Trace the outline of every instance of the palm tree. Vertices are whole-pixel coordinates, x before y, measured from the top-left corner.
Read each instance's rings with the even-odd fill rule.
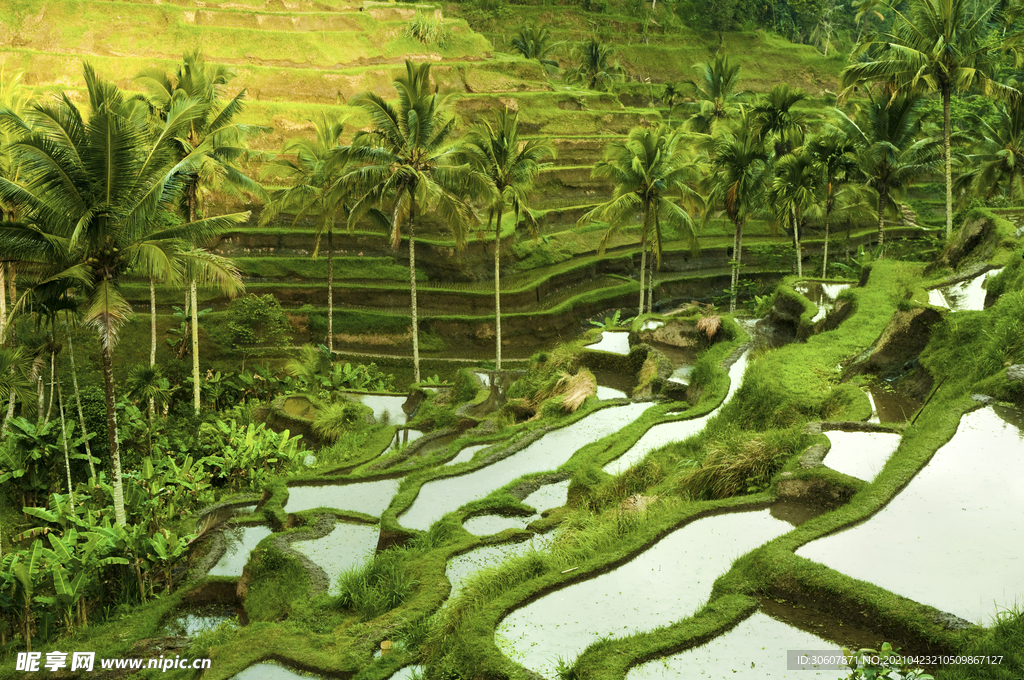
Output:
[[[555,149],[547,141],[535,139],[526,141],[520,140],[518,114],[506,108],[497,111],[495,128],[485,121],[470,131],[460,148],[460,156],[485,177],[493,192],[490,202],[488,224],[495,220],[494,272],[495,276],[496,370],[501,370],[500,259],[502,218],[507,205],[513,212],[513,225],[518,227],[521,215],[525,217],[532,230],[536,233],[536,225],[528,208],[528,194],[540,170],[547,165],[543,161],[548,157],[555,158]]]
[[[970,170],[961,176],[961,180],[968,185],[971,194],[987,199],[999,195],[1004,195],[1018,203],[1024,196],[1024,112],[1024,101],[1012,100],[999,106],[994,121],[985,115],[972,117],[970,125],[981,138],[977,154],[971,155]]]
[[[726,123],[740,115],[743,103],[751,94],[747,91],[737,91],[739,79],[740,65],[731,61],[727,55],[717,54],[713,61],[697,64],[693,67],[700,73],[699,79],[686,81],[678,86],[678,91],[682,94],[689,94],[695,101],[680,105],[685,114],[691,115],[689,125],[693,131],[704,134],[713,134],[720,124]]]
[[[884,247],[883,218],[891,200],[897,199],[911,182],[938,169],[942,159],[942,149],[937,139],[927,136],[919,138],[925,113],[919,97],[914,95],[902,95],[887,101],[877,101],[869,94],[869,102],[860,112],[857,122],[839,109],[833,109],[838,129],[855,147],[858,167],[878,196],[878,246]]]
[[[711,163],[711,171],[707,177],[709,202],[723,206],[725,212],[734,225],[734,244],[733,248],[730,313],[735,312],[738,290],[739,269],[742,261],[742,227],[748,216],[756,211],[764,195],[769,172],[769,157],[749,122],[742,125],[737,135],[724,135],[715,141]]]
[[[583,84],[587,89],[596,90],[608,90],[612,83],[622,81],[626,71],[617,63],[612,63],[616,54],[613,48],[600,42],[597,38],[592,37],[573,48],[572,57],[578,65],[565,71],[563,77],[564,82],[571,84]]]
[[[453,155],[450,140],[456,122],[444,113],[445,99],[430,89],[430,63],[416,64],[406,59],[406,73],[393,81],[399,96],[397,107],[373,93],[365,93],[356,97],[352,102],[368,112],[373,129],[358,134],[350,151],[351,159],[364,164],[348,173],[346,181],[354,195],[360,196],[349,214],[349,228],[377,206],[391,200],[391,243],[395,250],[400,246],[403,226],[408,230],[413,356],[415,381],[420,382],[418,322],[415,259],[415,235],[418,217],[424,212],[434,211],[451,228],[458,248],[463,245],[466,228],[476,219],[464,196],[482,195],[488,191],[484,183],[464,166],[452,166]]]
[[[796,252],[797,276],[802,278],[802,255],[800,237],[800,228],[805,210],[814,204],[821,178],[810,157],[802,153],[793,153],[783,157],[776,162],[774,168],[775,172],[768,195],[769,202],[774,206],[776,214],[776,222],[783,223],[790,222],[792,226],[794,244]]]
[[[183,60],[172,76],[156,68],[144,70],[136,79],[151,91],[150,102],[164,121],[176,98],[193,99],[201,105],[201,114],[191,120],[186,134],[177,142],[178,158],[182,159],[200,149],[199,162],[186,170],[181,170],[179,180],[184,184],[183,211],[188,222],[196,222],[198,215],[205,214],[204,199],[213,189],[243,191],[267,199],[265,191],[238,168],[237,163],[247,156],[246,139],[265,129],[238,123],[237,119],[243,108],[246,90],[242,90],[222,107],[220,101],[225,87],[236,75],[231,69],[222,65],[207,65],[199,49],[183,55]],[[198,417],[200,410],[200,379],[199,370],[197,280],[190,277],[187,306],[191,312],[194,414]],[[151,365],[155,365],[155,284],[151,278]]]
[[[517,34],[511,38],[511,45],[527,59],[535,59],[543,65],[558,68],[558,62],[548,57],[559,43],[552,43],[550,30],[546,27],[538,27],[529,21],[517,30]]]
[[[806,93],[798,89],[791,90],[787,84],[774,85],[772,90],[761,98],[751,111],[756,132],[763,143],[770,139],[774,141],[774,150],[776,158],[780,158],[792,152],[794,148],[801,145],[807,122],[805,114],[796,110],[796,105],[807,98]]]
[[[814,166],[822,178],[825,191],[823,212],[825,236],[823,251],[822,278],[826,276],[828,259],[831,215],[835,208],[836,196],[841,187],[853,178],[857,170],[853,155],[856,148],[847,138],[837,131],[833,130],[818,136],[807,145],[806,152]]]
[[[328,321],[327,344],[329,351],[333,354],[333,295],[334,263],[333,230],[338,219],[347,224],[351,199],[344,177],[349,169],[347,147],[338,144],[344,128],[342,119],[331,121],[325,115],[315,122],[316,140],[295,136],[287,141],[280,156],[274,162],[272,168],[290,182],[290,186],[273,192],[260,220],[262,226],[285,210],[294,214],[293,225],[307,215],[313,215],[316,221],[316,238],[312,258],[318,257],[321,236],[326,232],[327,250]],[[377,223],[386,223],[386,218],[378,211],[370,211]]]
[[[859,44],[865,27],[867,26],[869,19],[875,19],[880,22],[884,21],[886,17],[878,10],[881,8],[889,8],[887,0],[855,0],[851,3],[851,7],[857,11],[853,22],[860,24],[856,40],[854,41],[855,45]]]
[[[0,227],[0,257],[12,257],[21,261],[27,274],[34,276],[33,293],[45,302],[74,296],[79,302],[85,324],[96,329],[100,341],[116,522],[126,523],[115,406],[112,359],[120,328],[132,312],[120,289],[121,278],[130,273],[173,281],[191,257],[187,245],[214,236],[223,229],[246,221],[247,212],[177,224],[166,208],[180,200],[185,186],[179,181],[182,171],[196,171],[206,150],[202,147],[180,160],[177,140],[185,138],[193,120],[203,114],[201,101],[176,96],[156,136],[151,136],[149,123],[112,83],[101,80],[87,63],[85,77],[92,112],[86,117],[67,96],[51,104],[35,105],[29,112],[34,132],[13,146],[17,161],[26,169],[23,181],[16,183],[0,177],[0,195],[5,200],[18,200],[27,210],[23,222]],[[226,287],[237,288],[240,283],[226,274],[221,280]]]
[[[993,80],[999,64],[997,52],[1006,48],[1018,53],[1022,33],[998,36],[993,29],[1002,5],[1001,0],[987,4],[974,0],[910,0],[907,14],[894,10],[897,17],[891,32],[882,33],[866,43],[861,49],[878,46],[872,61],[847,65],[842,74],[842,83],[847,89],[864,82],[884,82],[892,85],[891,99],[913,92],[940,92],[943,104],[943,150],[945,161],[946,205],[946,233],[948,239],[952,230],[952,195],[950,98],[954,91],[978,90],[982,93],[1021,96],[1017,90]]]
[[[594,220],[605,221],[610,225],[599,246],[603,252],[612,234],[640,211],[641,234],[640,238],[641,254],[639,315],[644,313],[645,280],[648,247],[652,250],[652,260],[656,259],[660,267],[663,224],[683,230],[694,252],[698,246],[693,222],[689,213],[671,199],[677,200],[691,207],[703,204],[702,200],[687,184],[694,179],[694,167],[689,158],[682,133],[663,124],[656,128],[636,127],[631,130],[626,141],[609,143],[603,160],[596,164],[592,175],[615,183],[615,191],[611,199],[582,216],[579,221],[581,225]],[[653,298],[653,284],[649,295]]]

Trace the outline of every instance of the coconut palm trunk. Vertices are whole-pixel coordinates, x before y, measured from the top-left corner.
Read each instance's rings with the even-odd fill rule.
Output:
[[[107,419],[108,443],[110,448],[115,516],[116,522],[123,527],[126,523],[126,518],[122,480],[115,406],[111,349],[101,338],[104,387]]]
[[[418,331],[418,312],[415,263],[415,228],[416,224],[415,201],[415,194],[410,197],[411,203],[408,223],[409,243],[409,261],[411,296],[411,315],[414,373],[414,382],[419,383],[421,380],[419,354]]]
[[[496,344],[496,370],[501,370],[501,322],[500,299],[500,261],[501,239],[501,229],[502,215],[504,208],[504,204],[502,200],[496,208],[497,212],[495,235],[494,271],[495,277],[495,322]]]
[[[194,276],[190,282],[190,286],[191,326],[192,324],[191,342],[193,377],[193,390],[194,412],[196,417],[200,417],[200,384],[199,361],[198,326],[197,303],[197,285]]]
[[[72,372],[74,393],[79,420],[83,435],[85,448],[89,466],[91,478],[96,479],[96,473],[89,443],[88,432],[85,421],[80,396],[72,337],[70,333],[68,333],[69,354]]]
[[[640,290],[638,316],[644,314],[644,307],[646,291],[645,282],[645,278],[647,266],[647,242],[648,226],[647,224],[649,211],[649,207],[645,204],[643,212],[641,240],[640,246],[641,250],[640,283]]]
[[[880,248],[879,259],[884,252],[884,232],[883,228],[884,216],[884,211],[887,205],[887,188],[885,184],[881,184],[878,189],[878,233],[877,246]]]
[[[802,278],[802,254],[799,230],[799,222],[795,206],[791,206],[791,217],[793,228],[793,235],[796,254],[796,264],[797,276]]]
[[[5,264],[0,261],[0,346],[4,345],[6,331],[7,315],[7,309]]]
[[[730,314],[735,313],[738,293],[738,278],[741,259],[742,221],[738,218],[735,220],[734,247],[731,286]]]
[[[157,341],[156,320],[156,304],[155,281],[151,277],[149,282],[150,286],[151,338],[150,366],[155,368],[156,362],[156,345]],[[155,409],[155,403],[152,397],[149,400],[149,413],[151,422]]]
[[[951,167],[950,134],[951,125],[950,114],[950,106],[951,92],[948,86],[943,89],[943,113],[944,127],[943,146],[945,166],[946,204],[946,236],[948,240],[951,235],[953,214],[952,211],[952,190]]]
[[[61,424],[62,440],[65,462],[65,467],[68,487],[68,491],[72,504],[74,504],[74,495],[70,469],[69,455],[69,451],[67,439],[67,430],[61,386],[58,382],[57,388],[58,410]]]
[[[327,331],[327,345],[330,353],[333,355],[333,341],[334,337],[333,328],[333,292],[334,270],[333,256],[334,252],[333,247],[333,218],[328,226],[327,233],[328,258],[327,259],[328,278],[327,285],[328,308]]]

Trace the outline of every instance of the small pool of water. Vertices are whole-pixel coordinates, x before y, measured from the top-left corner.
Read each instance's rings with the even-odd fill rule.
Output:
[[[204,632],[217,629],[224,623],[238,618],[235,605],[215,604],[185,605],[177,609],[161,628],[161,635],[193,638]]]
[[[447,466],[468,462],[472,459],[476,452],[488,447],[493,444],[480,444],[466,447],[460,451],[456,457],[446,463]]]
[[[715,579],[728,570],[737,557],[790,530],[790,524],[771,517],[768,510],[726,514],[700,519],[670,533],[649,549],[615,570],[555,591],[511,613],[496,627],[495,638],[511,657],[529,669],[549,678],[556,677],[556,656],[571,661],[602,637],[623,637],[669,624],[691,615],[707,600]]]
[[[872,406],[873,414],[869,421],[875,423],[903,423],[909,421],[921,405],[922,400],[888,388],[882,385],[872,384],[867,389],[867,394]]]
[[[989,407],[964,415],[953,438],[942,447],[901,493],[871,519],[845,531],[821,538],[798,549],[797,554],[914,600],[932,606],[975,623],[989,626],[996,611],[1024,601],[1024,550],[1024,527],[1019,520],[1024,512],[1024,494],[1019,483],[1024,476],[1024,442],[1020,427],[1012,422],[1017,413]]]
[[[308,398],[303,396],[290,396],[285,399],[283,406],[283,410],[290,415],[301,418],[309,418],[311,419],[315,417],[316,412]]]
[[[499,533],[507,529],[525,529],[529,523],[537,519],[538,515],[527,517],[509,517],[498,515],[484,515],[471,518],[463,523],[464,528],[471,533],[478,536],[487,536]]]
[[[629,353],[630,349],[628,338],[628,333],[624,332],[603,331],[599,340],[596,344],[587,345],[586,349],[593,350],[602,351],[616,354],[625,355]]]
[[[226,529],[223,534],[226,541],[226,551],[210,571],[209,576],[241,576],[244,568],[249,559],[250,554],[257,544],[272,533],[270,528],[263,526],[246,526]]]
[[[389,680],[418,680],[425,671],[425,667],[418,665],[411,665],[401,669],[391,676]]]
[[[390,445],[388,450],[396,450],[418,439],[424,435],[423,431],[411,429],[401,428],[396,431],[395,436]]]
[[[803,281],[793,285],[793,289],[818,306],[818,311],[811,321],[816,322],[824,318],[833,309],[837,296],[844,290],[852,286],[848,283],[826,283],[818,281]]]
[[[371,408],[375,418],[378,422],[382,422],[385,417],[391,425],[400,425],[406,423],[406,415],[401,406],[407,401],[407,396],[399,396],[372,394],[356,394],[355,396],[362,404]]]
[[[690,381],[690,377],[694,367],[691,365],[684,365],[675,369],[669,379],[669,381],[679,384],[688,385]]]
[[[564,481],[542,486],[524,499],[523,503],[534,508],[538,513],[542,513],[547,510],[564,506],[566,504],[570,480],[564,480]]]
[[[630,404],[601,409],[570,425],[548,433],[519,452],[472,473],[428,482],[422,486],[412,506],[398,518],[400,524],[409,528],[425,530],[437,519],[471,501],[482,498],[525,474],[556,469],[570,458],[580,448],[619,430],[649,408],[651,404]]]
[[[650,319],[645,321],[641,328],[641,331],[646,331],[655,330],[660,327],[664,325],[664,321],[658,320]]]
[[[831,443],[831,448],[824,460],[825,466],[842,473],[867,481],[873,481],[891,455],[899,445],[902,436],[895,433],[829,431],[825,432]]]
[[[989,278],[999,273],[1002,269],[995,269],[968,280],[939,289],[941,295],[944,299],[945,306],[954,311],[983,311],[986,294],[986,283]],[[932,301],[931,290],[928,297]]]
[[[555,531],[545,534],[537,535],[526,541],[496,545],[485,546],[454,557],[449,560],[446,567],[446,575],[452,585],[452,590],[449,596],[449,601],[455,598],[461,591],[468,580],[478,572],[489,568],[493,568],[512,558],[526,554],[532,550],[541,551],[547,550],[555,538]]]
[[[685,368],[691,369],[695,363],[699,349],[695,346],[691,347],[679,347],[665,343],[657,342],[650,342],[651,347],[665,355],[676,369]]]
[[[261,663],[249,667],[240,673],[236,674],[231,680],[289,680],[317,678],[322,678],[322,676],[310,673],[300,672],[294,671],[273,663]]]
[[[636,385],[635,378],[632,374],[619,372],[614,370],[596,368],[598,369],[590,369],[595,377],[597,384],[597,395],[599,399],[629,398]]]
[[[318,539],[292,542],[290,547],[305,555],[323,569],[329,578],[331,594],[338,594],[338,576],[344,571],[362,565],[366,559],[374,554],[379,541],[379,526],[349,523],[338,523],[328,535]]]
[[[661,659],[653,660],[630,669],[626,676],[626,680],[675,680],[688,677],[727,678],[739,680],[788,680],[792,678],[826,678],[834,680],[845,672],[833,670],[816,670],[809,666],[798,666],[793,670],[787,670],[787,649],[802,652],[832,650],[840,654],[840,647],[816,636],[776,620],[758,611],[732,629],[701,646]],[[699,674],[693,673],[694,669],[701,669]]]
[[[289,497],[284,509],[291,514],[320,507],[332,508],[359,512],[378,517],[387,507],[397,491],[400,482],[397,478],[368,482],[314,486],[299,486],[289,487]]]
[[[693,419],[657,424],[652,427],[627,451],[623,455],[609,463],[603,468],[606,473],[616,476],[623,473],[649,453],[675,441],[681,441],[701,431],[717,409],[706,415]],[[730,400],[741,382],[746,366],[748,353],[744,353],[729,370],[730,385],[723,404]]]

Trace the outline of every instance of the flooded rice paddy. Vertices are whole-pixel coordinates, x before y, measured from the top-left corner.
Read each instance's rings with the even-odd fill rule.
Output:
[[[204,604],[186,605],[178,609],[166,622],[161,629],[161,634],[176,637],[195,637],[204,632],[217,629],[221,625],[226,622],[237,618],[237,612],[234,605],[214,603]]]
[[[948,286],[938,289],[929,290],[929,304],[950,309],[954,311],[979,311],[984,309],[987,280],[999,273],[1002,269],[994,269],[973,278]]]
[[[526,517],[512,517],[497,515],[484,515],[467,519],[462,526],[471,533],[480,536],[486,536],[499,533],[508,529],[525,529],[529,523],[537,519],[537,515]]]
[[[284,509],[291,514],[320,507],[360,512],[373,516],[378,516],[386,509],[399,486],[399,479],[388,479],[375,481],[348,484],[297,486],[289,487],[289,496]]]
[[[235,675],[231,680],[308,680],[312,678],[321,678],[322,676],[310,673],[304,673],[291,670],[277,664],[271,663],[261,663],[252,666]]]
[[[702,518],[675,530],[627,563],[605,574],[561,588],[511,613],[496,627],[495,636],[510,657],[527,668],[549,678],[555,677],[559,657],[570,661],[603,636],[622,637],[672,623],[696,612],[708,599],[714,580],[727,571],[737,557],[790,530],[790,525],[772,517],[767,510],[753,512],[731,513]]]
[[[837,430],[824,432],[831,442],[831,447],[824,461],[824,465],[838,472],[867,481],[873,481],[891,455],[900,444],[901,435],[895,433],[873,432],[846,432]]]
[[[566,505],[570,480],[563,481],[542,486],[524,499],[523,503],[534,508],[538,513],[542,513],[547,510],[560,507]]]
[[[606,331],[601,334],[600,340],[596,343],[587,346],[587,349],[607,352],[617,354],[625,355],[629,353],[630,349],[627,332],[616,332]]]
[[[271,535],[271,528],[264,526],[246,526],[226,529],[223,534],[226,544],[226,551],[209,572],[210,576],[241,576],[251,552],[261,540]]]
[[[533,550],[538,551],[547,550],[555,539],[555,532],[545,534],[537,535],[526,541],[485,546],[449,559],[446,568],[446,575],[452,586],[448,601],[454,599],[471,577],[482,570],[497,567],[510,559],[524,555]]]
[[[676,421],[654,425],[625,453],[605,466],[603,471],[612,475],[620,475],[649,453],[660,448],[673,441],[681,441],[700,432],[717,409],[706,415],[693,419]],[[748,354],[746,351],[733,365],[729,370],[730,386],[723,404],[727,402],[735,393],[739,386],[746,367]]]
[[[626,680],[674,680],[698,675],[693,670],[700,669],[699,676],[716,679],[727,678],[739,680],[785,680],[791,678],[825,678],[835,680],[841,671],[814,670],[810,665],[799,666],[797,670],[787,670],[787,650],[820,651],[831,649],[839,652],[838,646],[814,635],[788,625],[760,612],[756,612],[731,630],[698,647],[668,657],[647,662],[630,670],[626,676]]]
[[[816,322],[824,318],[834,307],[836,299],[841,291],[851,287],[851,284],[844,283],[840,284],[811,281],[803,281],[792,286],[795,291],[817,305],[818,311],[811,322]]]
[[[1024,529],[1019,520],[1024,510],[1024,494],[1018,481],[1024,477],[1024,443],[1019,412],[994,406],[970,412],[962,418],[956,434],[885,508],[865,523],[798,548],[797,554],[921,603],[927,604],[975,623],[989,625],[996,611],[1024,601],[1024,551]]]
[[[386,421],[395,425],[406,424],[406,415],[401,406],[407,401],[407,396],[395,396],[375,394],[355,394],[354,396],[364,405],[372,408],[375,419],[379,422]]]
[[[444,464],[449,466],[468,462],[472,459],[476,452],[488,447],[492,444],[482,444],[465,447],[451,460]]]
[[[432,481],[423,485],[411,507],[398,518],[400,524],[412,529],[427,530],[437,519],[469,502],[486,496],[525,474],[555,469],[570,459],[573,453],[584,446],[619,430],[634,420],[648,408],[651,404],[631,404],[601,409],[568,426],[548,433],[515,454],[469,474]]]
[[[358,524],[339,522],[327,536],[317,539],[291,542],[291,548],[305,555],[323,569],[329,579],[331,594],[337,594],[338,578],[341,572],[362,565],[366,559],[374,555],[379,539],[379,527],[375,525]]]

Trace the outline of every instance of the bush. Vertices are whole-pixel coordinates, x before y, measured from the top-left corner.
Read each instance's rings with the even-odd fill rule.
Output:
[[[290,321],[277,300],[273,295],[267,294],[260,296],[251,294],[233,300],[228,307],[229,331],[232,347],[245,349],[264,348],[278,348],[288,345],[293,337]]]
[[[443,20],[426,15],[419,11],[416,16],[407,27],[406,35],[417,40],[424,45],[431,45],[441,48],[446,47],[451,39],[451,31],[443,25]]]
[[[363,620],[370,620],[398,607],[406,600],[419,583],[410,576],[409,567],[412,559],[420,552],[403,548],[393,548],[377,554],[367,560],[362,567],[346,570],[339,576],[339,588],[341,592],[337,600],[339,607],[357,612]]]

